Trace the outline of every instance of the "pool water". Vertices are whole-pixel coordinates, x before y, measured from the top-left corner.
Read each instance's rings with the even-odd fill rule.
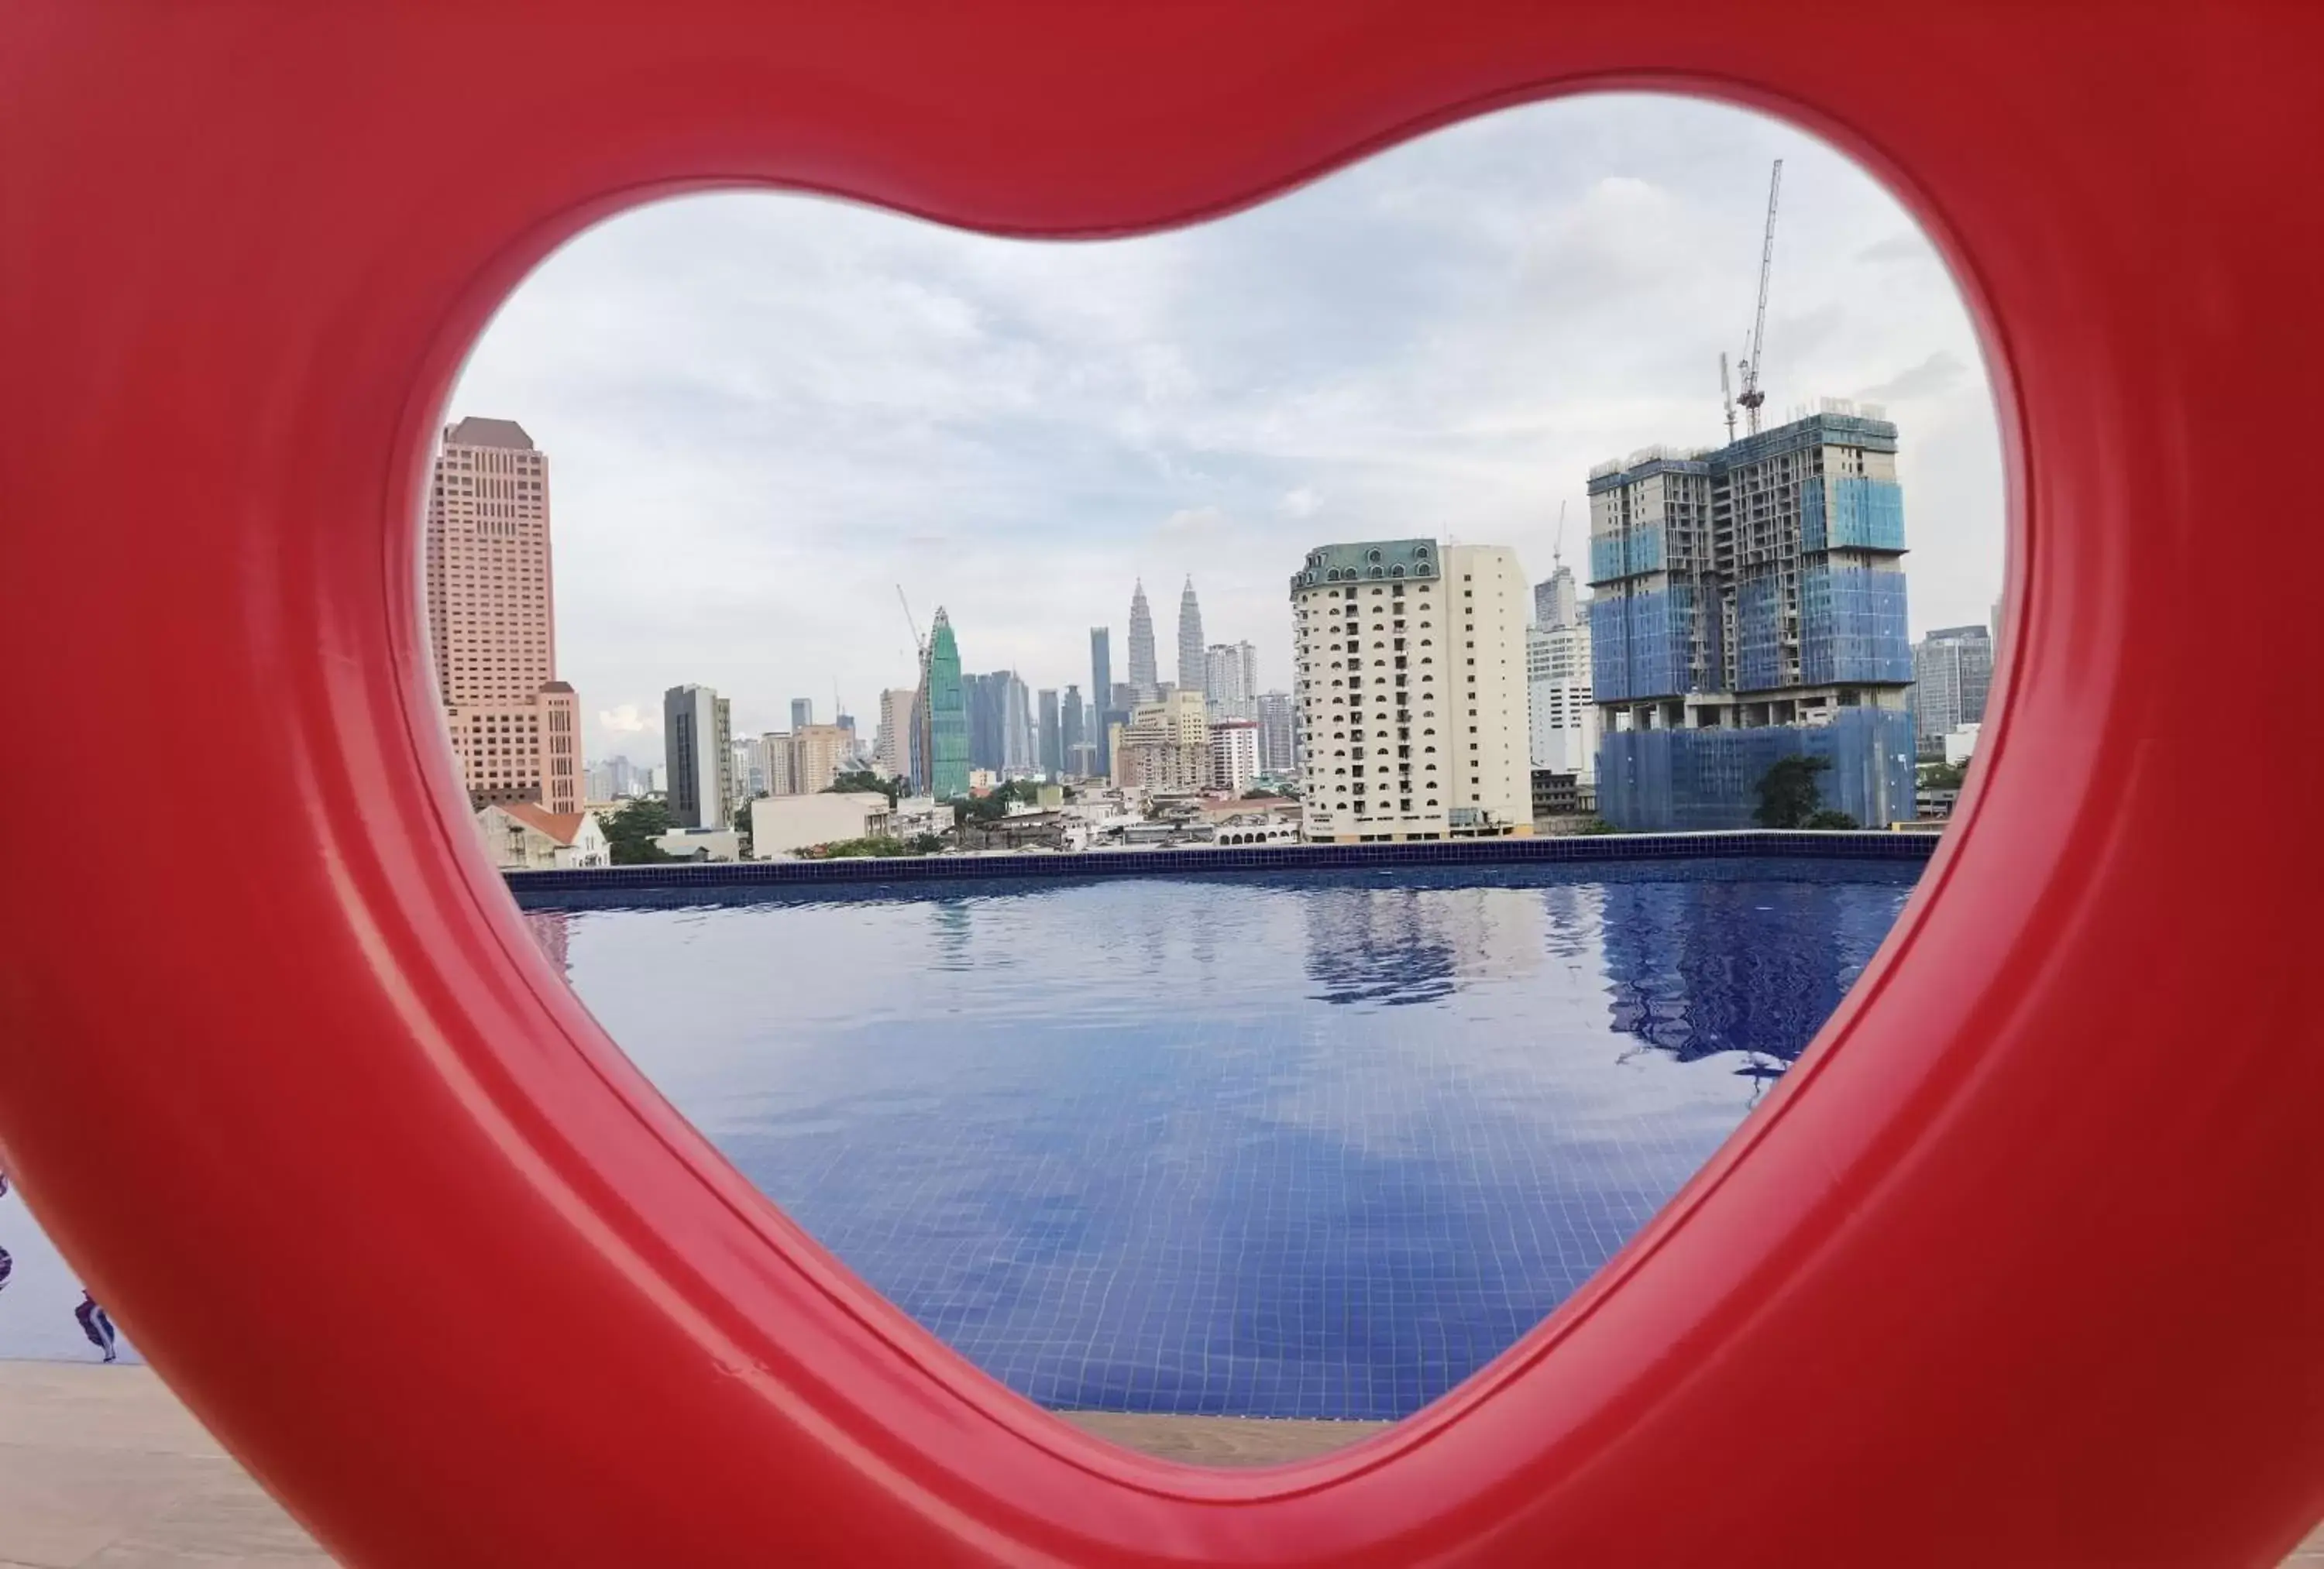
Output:
[[[1506,1348],[1577,1288],[1700,1166],[1808,1041],[1895,921],[1918,866],[1751,860],[1570,867],[1488,867],[802,891],[674,908],[571,910],[528,916],[593,1011],[669,1096],[752,1179],[872,1284],[993,1376],[1038,1402],[1062,1408],[1318,1418],[1395,1418],[1418,1409]]]
[[[1734,860],[675,892],[641,909],[589,895],[525,919],[613,1037],[742,1170],[875,1287],[992,1375],[1037,1401],[1058,1408],[1319,1418],[1399,1418],[1439,1396],[1529,1330],[1614,1252],[1715,1149],[1812,1036],[1891,926],[1920,867],[1912,863]],[[0,1356],[97,1357],[76,1315],[82,1292],[13,1193],[0,1198],[0,1243],[14,1268],[0,1293]]]

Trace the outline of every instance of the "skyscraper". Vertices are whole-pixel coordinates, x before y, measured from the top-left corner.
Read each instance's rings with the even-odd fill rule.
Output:
[[[789,702],[791,732],[795,734],[814,723],[812,700],[806,698],[793,698]]]
[[[664,732],[669,770],[669,808],[673,824],[681,828],[724,829],[731,824],[735,810],[730,766],[732,736],[729,702],[710,687],[690,684],[668,689],[664,698]]]
[[[1179,691],[1200,693],[1205,692],[1205,647],[1201,613],[1194,588],[1189,575],[1183,590],[1178,622],[1176,684]]]
[[[1089,738],[1095,744],[1095,774],[1104,775],[1110,772],[1110,757],[1107,752],[1107,735],[1102,715],[1111,702],[1112,686],[1109,628],[1096,626],[1090,630],[1093,682],[1090,701],[1098,716],[1094,734]]]
[[[445,428],[433,465],[424,542],[429,632],[439,696],[471,806],[532,801],[558,814],[579,811],[585,779],[577,695],[556,675],[555,627],[546,459],[518,423],[470,417]]]
[[[1534,586],[1534,623],[1541,628],[1564,628],[1575,625],[1580,619],[1576,593],[1576,583],[1573,572],[1560,562],[1555,563],[1552,575]]]
[[[1281,691],[1259,694],[1254,704],[1259,727],[1259,767],[1262,772],[1279,777],[1290,775],[1297,767],[1296,704],[1292,694]]]
[[[1439,546],[1434,540],[1411,538],[1324,546],[1312,551],[1291,580],[1299,720],[1307,741],[1301,833],[1312,843],[1530,835],[1532,822],[1525,677],[1526,586],[1513,552],[1502,546]]]
[[[1129,623],[1129,680],[1135,702],[1150,702],[1158,695],[1159,683],[1153,624],[1140,578],[1134,587]]]
[[[1084,776],[1094,770],[1094,757],[1086,752],[1086,710],[1078,684],[1069,684],[1064,689],[1059,706],[1060,739],[1059,748],[1063,774],[1071,776]]]
[[[1757,781],[1780,758],[1805,755],[1829,765],[1818,784],[1823,804],[1874,826],[1914,817],[1914,788],[1901,491],[1895,478],[1896,428],[1876,409],[1828,399],[1821,412],[1709,451],[1649,447],[1591,471],[1591,630],[1593,693],[1602,726],[1598,779],[1599,812],[1620,828],[1719,830],[1751,824]]]
[[[968,731],[957,644],[947,614],[941,606],[936,611],[928,643],[925,692],[924,748],[929,793],[938,800],[957,799],[968,792]]]
[[[1211,645],[1205,651],[1204,689],[1212,720],[1255,720],[1257,690],[1256,649],[1247,641],[1236,644]]]
[[[1944,736],[1962,725],[1983,722],[1989,693],[1993,666],[1993,643],[1986,626],[1972,625],[1933,629],[1914,649],[1915,729],[1920,753],[1942,757]]]
[[[878,727],[874,745],[874,765],[886,778],[910,778],[909,766],[911,715],[915,694],[914,689],[883,689],[880,694]]]
[[[1039,689],[1037,695],[1038,713],[1038,768],[1052,780],[1060,777],[1064,770],[1063,736],[1058,692],[1055,689]]]

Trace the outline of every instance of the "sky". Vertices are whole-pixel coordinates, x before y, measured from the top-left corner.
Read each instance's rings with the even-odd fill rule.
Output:
[[[1188,229],[1102,243],[996,240],[825,198],[742,191],[667,200],[611,218],[560,248],[512,294],[475,345],[445,414],[515,418],[549,455],[559,674],[579,691],[590,759],[661,760],[660,693],[691,681],[730,696],[737,736],[788,728],[789,699],[810,697],[822,721],[842,698],[868,739],[881,688],[913,684],[913,641],[898,584],[922,628],[944,606],[970,672],[1014,668],[1031,687],[1089,686],[1088,629],[1111,627],[1115,679],[1125,678],[1130,590],[1144,577],[1165,680],[1174,673],[1178,593],[1192,574],[1210,642],[1252,641],[1262,690],[1289,686],[1288,574],[1316,544],[1409,536],[1511,546],[1536,579],[1562,558],[1586,570],[1588,468],[1649,445],[1713,445],[1724,438],[1717,356],[1740,354],[1751,324],[1771,160],[1784,160],[1764,375],[1769,424],[1829,396],[1882,401],[1899,427],[1913,630],[1986,620],[2001,590],[2003,495],[1998,438],[1978,343],[1947,271],[1909,216],[1869,175],[1804,132],[1732,107],[1628,94],[1570,99],[1502,112],[1429,134],[1247,213]]]

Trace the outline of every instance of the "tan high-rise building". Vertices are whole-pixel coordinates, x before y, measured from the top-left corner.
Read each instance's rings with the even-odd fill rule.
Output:
[[[1527,589],[1512,552],[1499,546],[1440,546],[1432,539],[1408,538],[1324,546],[1313,551],[1291,581],[1297,705],[1307,749],[1302,832],[1312,842],[1351,842],[1531,834],[1525,631]]]
[[[546,459],[518,424],[503,419],[469,417],[446,427],[433,467],[425,537],[427,607],[431,653],[455,751],[472,806],[534,801],[552,813],[575,813],[582,804],[585,777],[576,694],[557,677]]]
[[[851,765],[854,740],[852,730],[835,724],[807,724],[796,726],[790,735],[792,794],[809,794],[825,791]]]

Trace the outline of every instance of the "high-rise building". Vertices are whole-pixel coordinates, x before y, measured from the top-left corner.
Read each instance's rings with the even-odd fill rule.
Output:
[[[913,689],[884,689],[880,693],[877,726],[873,749],[874,766],[885,778],[909,778],[909,736],[914,693]]]
[[[472,807],[533,801],[555,814],[578,812],[585,782],[578,699],[570,685],[558,679],[547,459],[516,422],[468,417],[445,428],[433,463],[425,536],[425,576],[430,649],[452,746]]]
[[[664,699],[664,734],[669,763],[669,806],[674,827],[722,829],[732,825],[735,809],[729,763],[732,736],[729,702],[707,686],[689,684],[667,690]]]
[[[1600,709],[1599,812],[1618,827],[1640,830],[1720,830],[1751,824],[1759,778],[1782,757],[1806,755],[1828,765],[1818,782],[1822,803],[1868,825],[1911,820],[1915,809],[1901,491],[1895,478],[1896,428],[1876,409],[1828,399],[1821,412],[1709,451],[1647,448],[1591,471],[1591,638],[1593,695]]]
[[[1530,760],[1532,768],[1573,775],[1578,784],[1594,784],[1600,724],[1591,689],[1589,626],[1578,618],[1563,625],[1536,624],[1526,632],[1526,656],[1530,719]]]
[[[1525,674],[1526,587],[1513,551],[1499,546],[1440,546],[1432,539],[1410,538],[1325,546],[1312,551],[1291,582],[1299,721],[1307,745],[1301,832],[1313,843],[1527,835],[1532,824]]]
[[[1058,693],[1056,689],[1038,689],[1037,695],[1037,744],[1038,770],[1052,780],[1060,777],[1064,772],[1063,731]]]
[[[1209,728],[1213,786],[1239,795],[1251,785],[1259,772],[1259,725],[1255,720],[1233,719],[1213,721]]]
[[[957,644],[946,612],[940,606],[936,612],[927,652],[921,730],[927,791],[939,800],[957,799],[968,794],[968,729]]]
[[[1174,692],[1165,699],[1139,703],[1111,738],[1112,783],[1162,793],[1194,792],[1209,787],[1212,776],[1208,724],[1200,693]]]
[[[1096,719],[1093,733],[1086,736],[1095,748],[1095,775],[1103,775],[1110,771],[1110,760],[1106,753],[1104,711],[1109,705],[1113,687],[1111,674],[1110,628],[1095,627],[1090,629],[1092,675],[1090,699]]]
[[[1534,586],[1534,625],[1544,628],[1563,628],[1575,625],[1580,619],[1575,578],[1572,569],[1559,561],[1554,564],[1552,575]]]
[[[1986,627],[1970,625],[1934,629],[1913,648],[1914,684],[1913,697],[1918,752],[1924,757],[1943,757],[1945,736],[1964,725],[1983,723],[1993,674],[1993,642]]]
[[[765,793],[763,755],[757,741],[748,737],[730,742],[730,773],[733,797],[739,803],[747,801]]]
[[[1129,683],[1132,690],[1132,702],[1150,702],[1158,696],[1159,681],[1154,630],[1148,606],[1140,578],[1135,584],[1130,614],[1129,633]]]
[[[1281,692],[1260,693],[1254,702],[1259,728],[1259,767],[1272,776],[1284,777],[1294,774],[1298,768],[1296,713],[1298,709],[1291,693]]]
[[[1211,645],[1205,651],[1204,689],[1212,719],[1256,719],[1257,675],[1256,649],[1246,641],[1235,644]]]
[[[1189,575],[1183,590],[1178,622],[1176,684],[1178,690],[1202,693],[1205,692],[1205,644],[1201,613],[1194,588]]]
[[[853,734],[834,724],[808,724],[794,729],[788,739],[792,794],[817,794],[828,788],[852,761]]]
[[[755,743],[759,755],[759,766],[764,784],[764,793],[770,796],[786,796],[799,794],[794,769],[793,737],[789,732],[764,732]]]
[[[806,698],[793,698],[789,702],[791,729],[794,734],[814,723],[812,700]]]
[[[1088,754],[1087,710],[1078,684],[1069,684],[1065,688],[1059,702],[1061,768],[1067,776],[1088,776],[1094,769],[1094,757]]]

